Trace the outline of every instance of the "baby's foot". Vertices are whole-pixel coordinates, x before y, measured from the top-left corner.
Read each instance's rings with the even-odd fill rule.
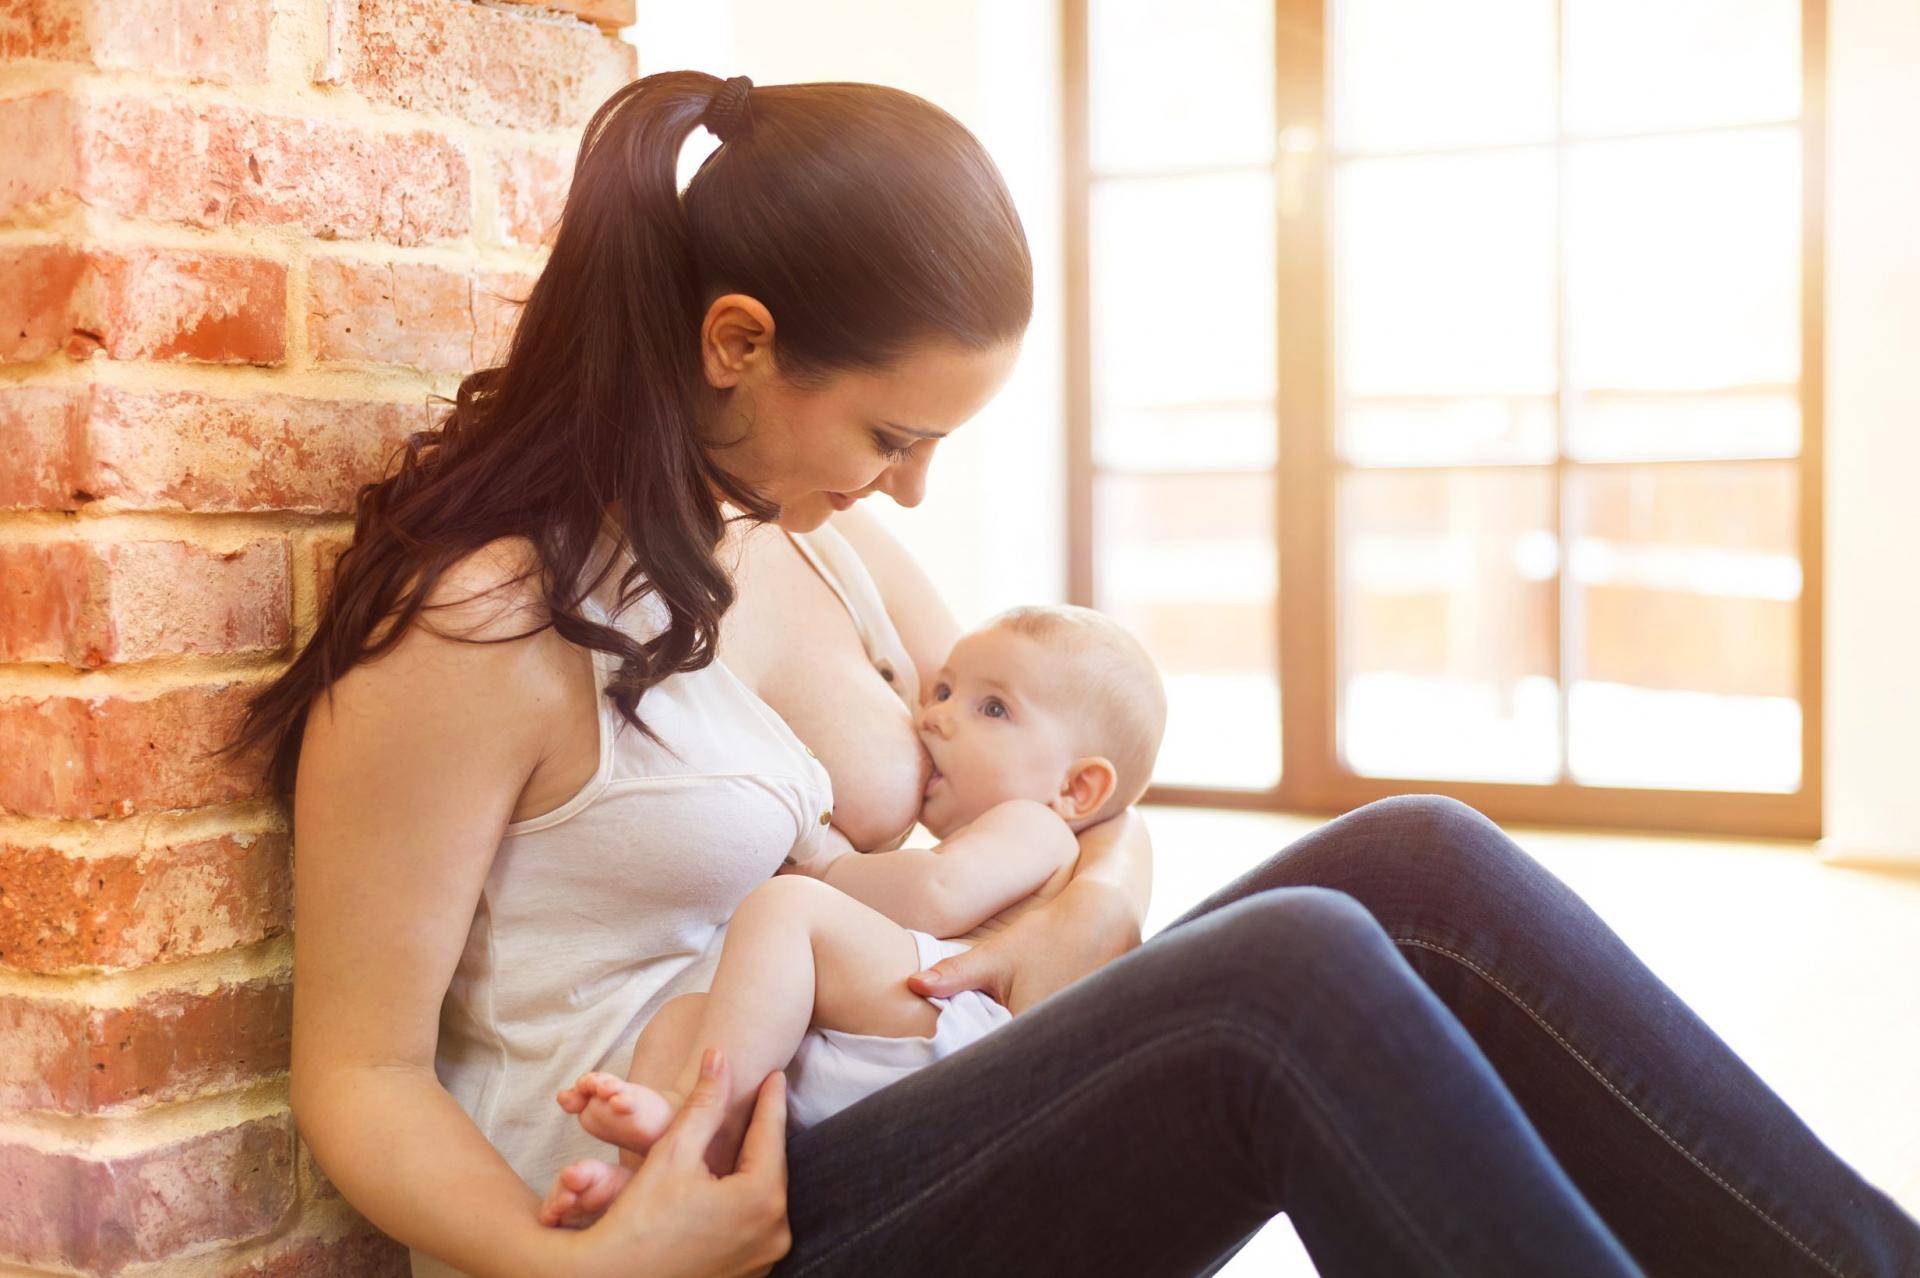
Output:
[[[603,1071],[592,1071],[582,1075],[574,1085],[556,1094],[562,1109],[578,1115],[582,1126],[589,1134],[634,1153],[644,1155],[664,1133],[679,1106],[680,1098],[669,1093],[662,1093]]]
[[[571,1228],[584,1228],[603,1212],[634,1173],[631,1169],[597,1160],[581,1160],[560,1170],[540,1209],[539,1218],[543,1225]]]

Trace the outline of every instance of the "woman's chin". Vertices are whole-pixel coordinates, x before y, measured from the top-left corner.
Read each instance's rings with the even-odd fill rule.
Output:
[[[826,494],[821,492],[813,492],[782,506],[778,521],[779,526],[788,531],[802,533],[813,531],[825,523],[834,512],[835,508]]]

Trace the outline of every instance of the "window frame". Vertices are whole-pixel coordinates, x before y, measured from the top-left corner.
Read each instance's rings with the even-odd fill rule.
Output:
[[[1801,0],[1801,444],[1799,457],[1778,462],[1798,467],[1798,541],[1803,582],[1798,615],[1798,688],[1801,713],[1801,787],[1790,794],[1585,785],[1564,776],[1566,714],[1561,714],[1563,776],[1541,784],[1360,776],[1338,755],[1335,486],[1340,469],[1334,445],[1326,21],[1325,0],[1274,0],[1277,294],[1284,302],[1278,337],[1276,520],[1282,768],[1278,785],[1265,789],[1153,785],[1145,803],[1333,814],[1388,796],[1418,791],[1452,796],[1503,822],[1806,839],[1822,834],[1824,395],[1826,0]],[[1091,330],[1091,165],[1088,0],[1061,0],[1068,590],[1071,601],[1090,606],[1095,600],[1093,413]],[[1554,463],[1556,512],[1569,468],[1698,466],[1702,461],[1572,462],[1560,447]],[[1554,652],[1566,651],[1559,632],[1568,586],[1563,556],[1556,582]],[[1559,659],[1555,671],[1564,707],[1566,688]]]

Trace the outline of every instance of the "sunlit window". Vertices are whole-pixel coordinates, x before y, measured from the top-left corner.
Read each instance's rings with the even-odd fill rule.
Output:
[[[1795,794],[1805,783],[1805,442],[1802,16],[1799,0],[1204,0],[1074,0],[1084,28],[1088,427],[1093,601],[1137,628],[1168,670],[1172,707],[1161,785],[1288,792],[1280,751],[1281,705],[1281,624],[1325,629],[1324,670],[1290,671],[1289,687],[1325,688],[1326,721],[1284,735],[1316,744],[1315,776],[1585,789]],[[1286,294],[1289,218],[1316,226],[1325,296]],[[1282,508],[1282,468],[1311,465],[1324,484],[1320,514]],[[1289,341],[1326,355],[1313,395],[1284,383],[1276,352]],[[1288,538],[1313,538],[1325,566],[1291,595],[1279,570]],[[1275,69],[1307,43],[1318,50],[1318,91],[1304,95]],[[1312,152],[1311,207],[1290,208],[1302,146]]]

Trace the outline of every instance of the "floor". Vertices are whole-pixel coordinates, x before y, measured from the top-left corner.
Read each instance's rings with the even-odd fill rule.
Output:
[[[1920,877],[1837,868],[1818,861],[1810,846],[1514,829],[1523,846],[1576,891],[1782,1096],[1829,1146],[1916,1216],[1920,1216],[1920,905]],[[1155,895],[1145,928],[1149,935],[1213,890],[1318,824],[1316,819],[1195,809],[1149,808],[1156,855]],[[1316,1270],[1282,1215],[1220,1272],[1227,1278],[1309,1278]]]

